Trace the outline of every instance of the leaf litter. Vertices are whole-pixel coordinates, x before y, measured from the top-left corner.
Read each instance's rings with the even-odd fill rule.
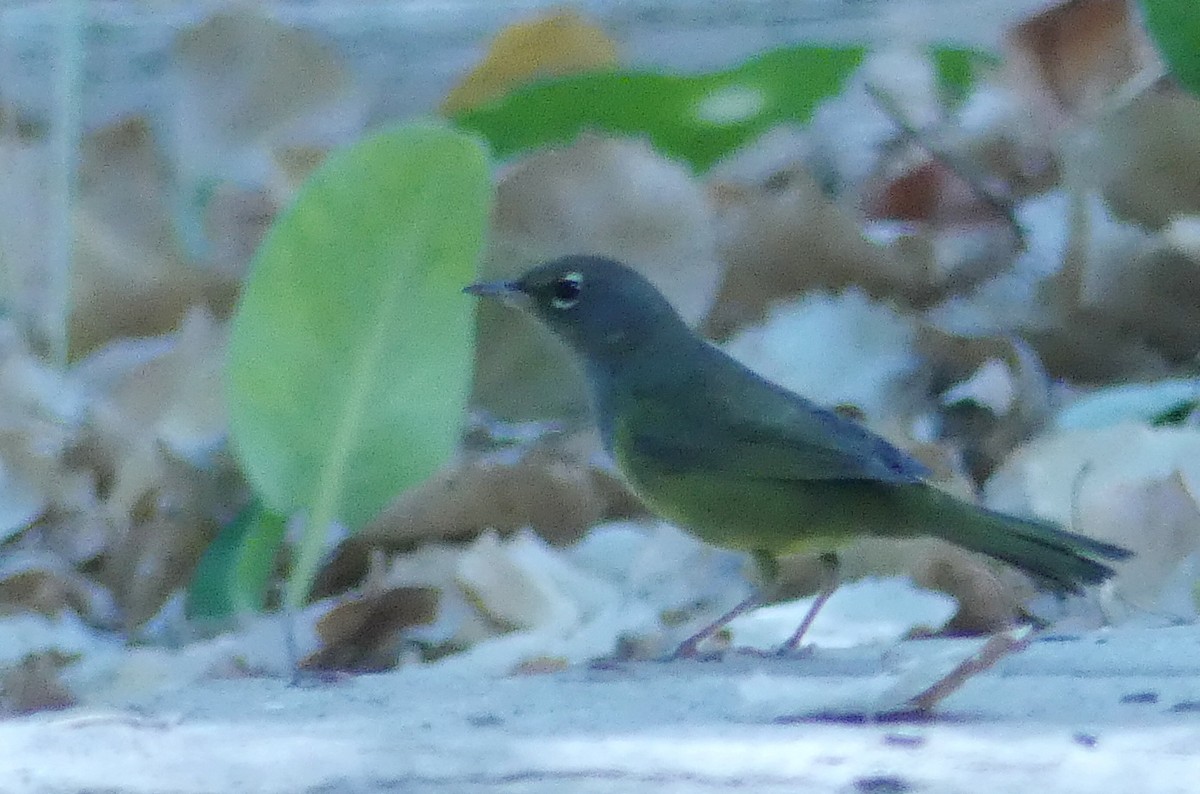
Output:
[[[500,167],[486,277],[508,277],[540,259],[569,251],[616,255],[643,270],[693,323],[751,366],[825,404],[842,407],[930,464],[942,486],[1000,509],[1041,516],[1137,551],[1111,584],[1065,604],[1039,596],[1021,575],[941,543],[862,541],[847,551],[849,605],[903,581],[938,592],[930,609],[879,606],[884,631],[864,637],[847,621],[829,627],[829,644],[889,644],[909,635],[997,633],[1032,611],[1047,625],[1076,630],[1114,623],[1195,620],[1200,522],[1195,425],[1151,426],[1193,396],[1169,385],[1192,382],[1200,316],[1192,285],[1197,250],[1192,95],[1161,79],[1161,65],[1122,3],[1090,0],[1056,6],[1010,32],[1001,66],[984,75],[956,107],[941,103],[927,52],[900,47],[873,55],[843,95],[829,99],[808,126],[782,126],[698,176],[639,141],[586,134],[570,145],[521,155]],[[135,116],[89,133],[83,148],[70,367],[43,364],[41,320],[53,298],[39,282],[37,137],[0,139],[4,170],[30,190],[30,201],[13,209],[11,282],[28,286],[0,322],[0,537],[0,607],[6,634],[35,620],[40,629],[5,666],[18,710],[115,698],[115,693],[208,676],[280,671],[276,618],[246,618],[218,637],[199,639],[174,608],[202,550],[250,493],[227,453],[222,402],[225,319],[257,239],[307,171],[366,124],[360,96],[337,55],[277,22],[251,21],[271,42],[272,57],[249,57],[238,27],[219,14],[180,36],[173,75],[186,97],[165,141],[155,119]],[[621,484],[586,428],[584,394],[565,356],[523,319],[482,308],[473,401],[483,434],[469,432],[456,462],[396,500],[364,531],[332,550],[315,603],[294,617],[309,665],[362,670],[422,661],[513,674],[620,654],[655,657],[751,588],[746,561],[653,520]],[[610,62],[606,43],[584,21],[569,19],[521,30],[519,36],[571,35],[545,45],[563,71]],[[452,100],[469,104],[523,80],[528,67],[484,60]],[[942,690],[894,692],[886,681],[877,699],[849,697],[884,711],[910,701],[931,707]],[[785,560],[783,591],[792,598],[818,583],[811,559]],[[80,644],[80,626],[103,637],[142,637],[184,645],[123,651],[106,640]],[[211,117],[227,83],[245,87],[233,111]],[[1009,205],[1023,243],[986,198]]]

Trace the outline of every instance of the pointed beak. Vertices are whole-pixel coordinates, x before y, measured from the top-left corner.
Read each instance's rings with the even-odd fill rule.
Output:
[[[480,297],[495,299],[511,307],[520,309],[527,308],[530,302],[529,296],[519,288],[516,282],[510,281],[494,281],[474,283],[464,288],[462,292]]]

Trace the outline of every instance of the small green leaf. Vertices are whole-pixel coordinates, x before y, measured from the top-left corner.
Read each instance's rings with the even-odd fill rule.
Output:
[[[582,131],[595,130],[624,135],[645,135],[661,152],[688,162],[699,171],[781,122],[806,122],[820,100],[837,93],[862,60],[864,49],[802,46],[772,51],[727,71],[691,76],[622,71],[589,73],[541,82],[517,90],[498,101],[454,116],[455,122],[486,137],[496,155],[504,158],[524,150],[571,142]]]
[[[1172,74],[1192,93],[1200,95],[1200,9],[1195,0],[1142,0],[1147,27],[1164,58]]]
[[[223,528],[202,557],[189,588],[186,611],[190,618],[221,619],[243,614],[260,612],[264,607],[279,547],[283,538],[286,522],[283,516],[266,510],[256,501],[240,513],[235,520]]]
[[[947,104],[956,105],[966,98],[976,83],[981,69],[995,67],[1000,63],[996,57],[988,53],[971,49],[939,46],[933,48],[932,55],[941,94]]]
[[[1187,422],[1196,411],[1198,404],[1194,399],[1182,402],[1152,418],[1150,422],[1152,426],[1159,427],[1181,426]]]
[[[468,392],[472,355],[473,305],[460,291],[474,276],[489,212],[491,181],[485,154],[477,140],[439,124],[413,124],[377,134],[330,156],[301,189],[292,206],[278,218],[257,254],[233,322],[230,344],[230,436],[244,470],[267,507],[284,515],[301,510],[307,521],[288,586],[287,603],[295,607],[303,602],[316,569],[329,523],[337,519],[356,529],[399,492],[429,477],[456,449]]]

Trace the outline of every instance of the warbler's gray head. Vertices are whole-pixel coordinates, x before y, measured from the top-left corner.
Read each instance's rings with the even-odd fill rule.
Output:
[[[666,299],[643,277],[628,266],[604,257],[576,255],[557,259],[532,269],[514,281],[480,283],[469,286],[465,291],[477,295],[497,298],[530,312],[592,362],[608,366],[620,365],[622,357],[676,329],[686,331],[686,327]]]

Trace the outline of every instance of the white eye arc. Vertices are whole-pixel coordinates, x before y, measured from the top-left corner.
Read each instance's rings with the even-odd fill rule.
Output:
[[[579,301],[583,277],[579,272],[572,271],[559,278],[553,283],[550,302],[552,307],[563,311],[572,307]]]

